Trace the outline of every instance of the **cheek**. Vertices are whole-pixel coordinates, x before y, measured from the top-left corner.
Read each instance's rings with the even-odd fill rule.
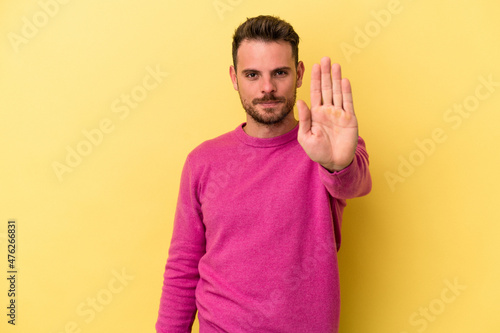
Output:
[[[247,84],[240,84],[239,87],[239,92],[241,96],[247,98],[251,97],[254,93],[252,89],[254,88],[251,85]]]
[[[291,95],[293,95],[296,88],[295,85],[295,81],[290,81],[292,82],[287,82],[283,84],[281,88],[282,88],[282,94]]]

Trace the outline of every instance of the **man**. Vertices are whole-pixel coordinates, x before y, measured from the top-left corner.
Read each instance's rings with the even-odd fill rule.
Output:
[[[190,332],[197,310],[201,332],[337,332],[340,306],[337,254],[340,243],[340,226],[346,199],[364,195],[372,189],[364,141],[359,136],[349,80],[341,78],[340,66],[325,58],[312,67],[311,90],[311,108],[303,101],[298,101],[299,122],[294,118],[293,109],[296,97],[296,89],[302,85],[304,65],[298,58],[298,36],[288,23],[272,16],[260,16],[249,19],[236,30],[233,39],[233,64],[230,68],[230,77],[247,114],[247,121],[230,132],[202,144],[189,153],[183,170],[172,238],[164,278],[163,290],[156,328],[158,332]]]

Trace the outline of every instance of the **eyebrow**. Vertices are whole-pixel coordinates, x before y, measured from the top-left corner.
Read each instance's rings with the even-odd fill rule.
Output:
[[[243,75],[244,74],[251,73],[260,73],[260,71],[255,69],[246,69],[242,70]],[[274,72],[286,70],[290,71],[293,69],[290,67],[284,66],[286,67],[280,67],[272,70],[272,72]]]

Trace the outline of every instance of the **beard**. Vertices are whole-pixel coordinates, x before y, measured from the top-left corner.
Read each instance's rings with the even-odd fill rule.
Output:
[[[264,125],[274,125],[279,123],[283,121],[293,110],[296,100],[296,88],[292,98],[288,99],[284,97],[278,97],[273,94],[267,94],[262,98],[255,98],[249,103],[243,100],[240,93],[240,99],[243,107],[248,115],[249,115],[258,123]],[[257,106],[261,103],[270,102],[277,102],[281,102],[274,107],[270,108],[262,108],[262,111],[257,110]]]

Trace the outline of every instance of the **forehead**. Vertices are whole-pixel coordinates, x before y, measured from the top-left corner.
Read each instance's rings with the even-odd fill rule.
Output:
[[[288,66],[293,68],[294,60],[292,54],[292,48],[290,43],[285,41],[272,41],[244,40],[240,45],[237,55],[237,64],[238,70],[243,70],[249,68],[261,70],[272,70],[276,68]]]

